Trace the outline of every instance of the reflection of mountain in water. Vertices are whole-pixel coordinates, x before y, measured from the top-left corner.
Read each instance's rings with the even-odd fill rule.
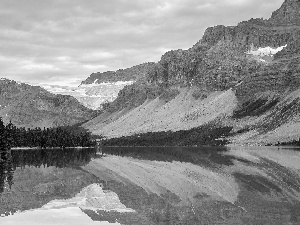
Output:
[[[61,216],[71,224],[67,212],[70,207],[74,209],[78,207],[95,221],[109,221],[114,224],[117,220],[122,224],[217,224],[299,224],[300,218],[300,179],[299,168],[300,152],[296,149],[265,147],[250,149],[243,147],[232,148],[216,147],[184,148],[180,147],[170,148],[104,147],[105,157],[89,161],[94,155],[95,149],[35,150],[12,151],[11,163],[14,170],[14,183],[10,190],[6,188],[0,195],[1,200],[0,209],[0,215],[33,209],[41,209],[33,212],[46,212],[52,217]],[[110,209],[124,209],[125,206],[136,211],[124,214]],[[27,222],[29,214],[24,212],[23,216]],[[12,217],[8,216],[6,221],[22,214],[17,214]],[[40,218],[45,219],[44,214],[39,214]],[[55,215],[54,210],[60,210]]]
[[[4,191],[6,183],[10,189],[13,183],[13,174],[17,167],[25,168],[25,166],[44,167],[48,167],[52,166],[56,167],[61,168],[69,167],[74,168],[85,165],[89,163],[92,157],[96,157],[96,150],[93,148],[87,148],[83,149],[33,149],[5,151],[5,150],[0,151],[1,155],[0,166],[0,193]]]
[[[140,159],[155,161],[166,161],[170,162],[175,161],[192,163],[192,164],[204,166],[213,168],[219,165],[233,165],[232,159],[236,159],[230,155],[220,154],[229,150],[223,146],[212,146],[190,147],[184,147],[180,146],[174,147],[137,147],[139,146],[130,147],[126,146],[122,147],[108,146],[103,147],[103,152],[110,155],[125,156]]]

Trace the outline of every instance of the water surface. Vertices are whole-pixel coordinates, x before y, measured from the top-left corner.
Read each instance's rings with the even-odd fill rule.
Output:
[[[0,174],[0,214],[5,215],[21,211],[31,210],[30,213],[41,213],[33,210],[43,209],[43,213],[48,210],[65,211],[69,213],[69,222],[73,221],[71,215],[81,212],[91,220],[123,224],[300,224],[300,148],[288,147],[281,148],[277,147],[159,147],[104,147],[104,157],[97,155],[95,149],[54,149],[12,150],[10,154],[1,153]],[[7,219],[12,220],[23,214],[20,213],[5,217],[1,224],[10,224]]]

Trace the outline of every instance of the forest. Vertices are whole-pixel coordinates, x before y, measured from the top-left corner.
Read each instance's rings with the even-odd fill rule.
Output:
[[[277,146],[300,146],[300,137],[299,140],[295,140],[287,142],[279,142],[274,145]]]
[[[6,143],[9,148],[14,147],[36,147],[41,148],[58,147],[62,148],[69,147],[90,147],[94,146],[92,135],[83,128],[79,126],[67,126],[52,128],[46,128],[42,129],[39,127],[33,129],[21,127],[21,128],[17,127],[13,124],[11,122],[6,125],[5,126],[3,122],[0,117],[1,140]]]

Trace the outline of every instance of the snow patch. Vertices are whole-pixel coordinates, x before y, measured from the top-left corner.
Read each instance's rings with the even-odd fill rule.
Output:
[[[262,48],[261,47],[257,48],[255,48],[253,44],[249,47],[251,48],[245,53],[247,54],[257,56],[272,56],[276,54],[278,52],[283,50],[287,45],[281,46],[276,48],[268,47],[270,46]]]
[[[97,79],[91,84],[83,84],[79,85],[79,87],[86,88],[97,86],[105,85],[106,86],[124,86],[133,84],[136,81],[121,81],[113,82],[109,82],[95,83],[99,80]]]

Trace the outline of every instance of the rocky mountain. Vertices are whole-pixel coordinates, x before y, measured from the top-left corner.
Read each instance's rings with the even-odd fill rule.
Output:
[[[285,0],[281,7],[272,14],[271,18],[266,20],[259,18],[241,22],[235,26],[225,26],[221,25],[207,28],[203,36],[194,46],[187,50],[175,50],[165,53],[157,63],[153,64],[147,69],[145,77],[133,84],[125,87],[120,91],[116,100],[106,106],[106,112],[84,125],[95,133],[105,135],[109,137],[117,137],[152,131],[173,131],[190,129],[201,126],[207,123],[215,123],[233,127],[233,143],[244,144],[273,143],[295,139],[299,139],[300,135],[300,38],[300,0]]]
[[[53,127],[63,125],[70,125],[91,119],[94,112],[93,110],[89,109],[82,105],[73,97],[65,95],[55,95],[38,86],[33,86],[2,78],[0,81],[0,115],[6,123],[11,120],[16,126],[35,127],[37,126],[42,127]]]
[[[299,25],[300,23],[300,13],[299,0],[285,0],[285,1],[279,9],[274,12],[273,13],[269,21],[273,23],[273,24],[284,25],[293,25],[291,24]]]
[[[147,71],[154,65],[154,63],[148,62],[149,63],[145,63],[125,69],[120,69],[116,71],[109,71],[101,73],[100,72],[94,73],[91,74],[86,80],[81,82],[81,85],[88,84],[112,83],[122,81],[135,81],[145,76]]]

